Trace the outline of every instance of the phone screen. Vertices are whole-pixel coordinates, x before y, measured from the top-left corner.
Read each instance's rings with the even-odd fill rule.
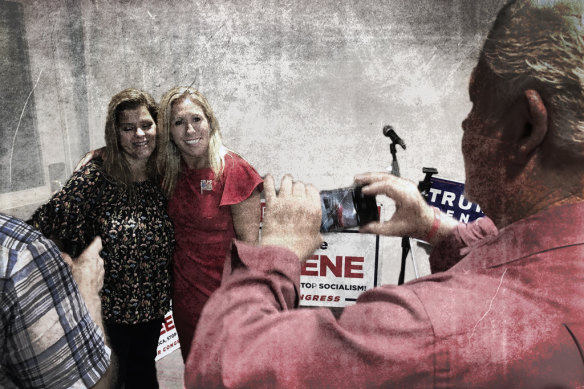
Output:
[[[349,187],[320,192],[321,206],[322,211],[321,232],[327,232],[340,231],[364,225],[370,222],[379,220],[376,201],[374,196],[366,196],[362,194],[361,187]]]

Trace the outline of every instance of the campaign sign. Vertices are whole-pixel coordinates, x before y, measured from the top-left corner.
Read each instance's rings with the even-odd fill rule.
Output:
[[[168,355],[172,352],[176,350],[180,347],[178,336],[174,323],[171,308],[165,316],[160,333],[157,350],[157,354],[155,358],[156,361]]]
[[[356,231],[349,230],[336,233],[328,233],[323,235],[324,242],[316,252],[304,262],[301,269],[300,286],[300,306],[344,307],[356,301],[357,297],[362,293],[377,286],[379,251],[379,236],[368,234],[361,234]]]
[[[379,263],[380,243],[379,236],[368,234],[360,234],[356,229],[323,234],[324,241],[318,250],[304,262],[301,269],[300,286],[300,306],[344,307],[356,301],[357,297],[362,293],[377,286]],[[265,200],[261,199],[260,237],[266,209]],[[381,205],[377,210],[381,214]]]
[[[451,216],[456,220],[466,223],[470,222],[484,215],[479,206],[465,199],[464,194],[464,184],[459,182],[452,181],[440,178],[431,177],[431,186],[427,195],[426,200],[429,204],[438,208],[443,212]]]

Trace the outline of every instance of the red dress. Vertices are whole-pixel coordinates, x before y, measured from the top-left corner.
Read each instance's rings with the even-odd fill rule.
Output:
[[[183,360],[187,357],[197,322],[204,305],[212,293],[219,287],[227,250],[235,234],[230,206],[246,200],[257,187],[261,192],[263,183],[261,177],[250,164],[235,154],[229,153],[225,158],[224,172],[220,180],[214,181],[214,173],[210,168],[189,169],[183,162],[175,191],[169,202],[168,212],[175,225],[176,246],[173,264],[173,289],[172,300],[174,320],[179,338]]]

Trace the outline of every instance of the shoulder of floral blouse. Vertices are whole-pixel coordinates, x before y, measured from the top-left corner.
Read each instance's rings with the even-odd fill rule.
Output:
[[[104,169],[103,160],[99,159],[94,159],[89,161],[83,166],[79,169],[73,172],[72,178],[78,178],[83,180],[87,180],[88,178],[92,178],[96,180],[102,178],[107,179],[107,174]]]

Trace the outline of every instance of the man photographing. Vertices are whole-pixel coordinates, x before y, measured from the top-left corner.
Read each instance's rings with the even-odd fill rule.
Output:
[[[489,218],[468,225],[460,224],[427,206],[413,183],[387,174],[371,173],[356,177],[365,194],[387,196],[395,201],[396,211],[390,220],[363,226],[362,232],[427,239],[435,246],[429,262],[436,273],[401,286],[386,285],[366,292],[337,319],[326,309],[298,309],[300,262],[308,257],[319,244],[320,207],[317,189],[284,176],[277,195],[272,177],[265,180],[267,210],[260,247],[235,242],[227,262],[222,285],[205,307],[186,366],[186,387],[233,387],[348,388],[371,387],[427,388],[432,387],[516,388],[584,387],[584,260],[584,3],[580,1],[510,0],[499,13],[483,47],[468,88],[473,108],[463,123],[462,150],[465,162],[467,198],[477,203]]]

